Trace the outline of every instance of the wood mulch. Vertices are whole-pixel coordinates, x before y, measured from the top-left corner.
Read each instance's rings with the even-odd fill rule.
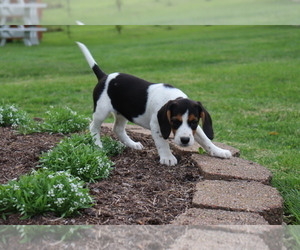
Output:
[[[144,146],[144,150],[135,150],[128,148],[120,155],[111,158],[115,165],[108,179],[91,184],[87,184],[96,201],[93,207],[80,211],[82,214],[69,218],[58,218],[52,214],[38,215],[26,220],[20,220],[20,214],[15,214],[7,216],[6,220],[0,219],[0,225],[81,225],[163,225],[168,224],[178,215],[184,212],[190,207],[196,184],[201,178],[198,168],[190,158],[189,153],[174,152],[179,161],[177,166],[170,167],[159,164],[159,158],[152,137],[135,133],[129,135],[136,141],[140,141]],[[0,128],[0,183],[4,184],[10,179],[16,178],[30,171],[37,166],[40,154],[48,150],[61,140],[64,136],[57,134],[47,134],[19,135],[11,128]],[[110,135],[115,138],[109,129],[103,128],[101,133]]]

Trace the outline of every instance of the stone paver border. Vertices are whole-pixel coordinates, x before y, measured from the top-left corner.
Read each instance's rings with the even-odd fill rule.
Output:
[[[271,225],[281,225],[283,222],[283,200],[278,191],[274,188],[270,186],[272,175],[270,171],[257,163],[238,158],[240,154],[239,150],[221,143],[214,143],[219,147],[227,149],[231,151],[233,156],[231,159],[221,159],[199,154],[198,151],[199,146],[195,145],[188,148],[181,148],[174,144],[171,138],[170,142],[173,148],[182,152],[186,152],[190,153],[193,160],[199,168],[201,174],[204,178],[196,184],[196,189],[193,200],[192,207],[183,214],[179,215],[171,224],[176,225]],[[149,135],[150,131],[134,125],[127,125],[127,131]],[[102,124],[112,129],[113,124]]]

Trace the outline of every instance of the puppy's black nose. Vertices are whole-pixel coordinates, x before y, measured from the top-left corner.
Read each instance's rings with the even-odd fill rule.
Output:
[[[181,137],[180,139],[183,145],[184,144],[188,144],[190,140],[190,138],[188,137]]]

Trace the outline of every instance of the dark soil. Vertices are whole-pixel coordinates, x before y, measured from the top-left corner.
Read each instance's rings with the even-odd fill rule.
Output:
[[[16,214],[7,216],[6,220],[0,219],[0,225],[14,225],[18,224],[29,225],[83,225],[87,224],[100,225],[159,225],[168,224],[178,215],[190,208],[196,182],[200,179],[199,171],[187,153],[174,152],[180,163],[174,167],[170,167],[159,164],[159,158],[151,136],[147,136],[135,133],[130,135],[134,140],[139,141],[146,147],[142,150],[135,150],[127,148],[122,154],[111,158],[115,164],[113,169],[109,178],[93,184],[87,184],[90,189],[91,194],[95,197],[96,203],[93,207],[80,211],[82,214],[69,218],[60,218],[56,217],[52,214],[40,215],[24,220],[20,220],[20,215]],[[58,134],[46,134],[20,135],[10,128],[0,128],[0,183],[3,184],[9,180],[20,176],[30,171],[38,165],[39,157],[43,151],[47,151],[64,137]],[[113,136],[110,130],[102,128],[103,133]]]

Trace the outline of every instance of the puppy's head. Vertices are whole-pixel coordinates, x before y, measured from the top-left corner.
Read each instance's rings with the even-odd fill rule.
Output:
[[[174,142],[180,146],[189,146],[193,145],[194,141],[194,135],[196,131],[200,119],[202,120],[202,124],[203,130],[209,139],[213,139],[213,132],[212,121],[210,115],[202,105],[200,102],[193,101],[189,99],[183,98],[177,98],[179,99],[172,100],[166,103],[158,112],[157,116],[162,136],[165,140],[170,136],[171,130],[174,134]]]

